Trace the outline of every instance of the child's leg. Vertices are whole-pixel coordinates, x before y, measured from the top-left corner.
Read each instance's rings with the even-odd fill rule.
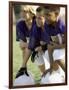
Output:
[[[45,64],[40,65],[38,66],[42,74],[45,72]]]
[[[22,67],[26,67],[27,63],[28,60],[31,54],[30,55],[31,52],[32,51],[27,49],[28,45],[28,43],[21,40],[20,41],[20,48],[22,51]]]
[[[25,73],[28,77],[29,75],[27,71],[27,61],[28,61],[31,54],[31,50],[30,52],[27,48],[24,48],[21,44],[20,48],[21,46],[22,54],[22,65],[20,69],[18,71],[16,75],[16,79],[17,78]],[[23,44],[23,43],[22,42],[22,44]]]
[[[53,54],[54,60],[55,61],[59,64],[64,71],[65,71],[65,50],[63,49],[59,49],[55,50]]]
[[[35,56],[35,63],[39,68],[42,74],[45,72],[45,63],[43,57],[44,56],[40,53],[39,52],[37,56]]]
[[[55,61],[54,61],[52,66],[52,70],[56,70],[55,71],[59,69],[59,66],[57,62]]]
[[[65,72],[65,64],[63,60],[57,60],[57,62],[61,67]]]
[[[23,68],[24,58],[26,51],[26,46],[25,48],[26,44],[26,43],[21,40],[20,39],[19,45],[22,52],[22,66]]]

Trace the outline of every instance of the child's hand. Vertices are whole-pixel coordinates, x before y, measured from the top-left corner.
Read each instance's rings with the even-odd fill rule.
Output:
[[[43,41],[40,41],[41,46],[42,45],[45,45],[47,43]]]
[[[46,70],[45,71],[42,75],[42,77],[46,77],[45,76],[49,71],[51,75],[52,71],[52,69],[50,68]]]
[[[48,44],[48,49],[53,50],[55,49],[60,45],[54,42],[50,42],[49,46]]]
[[[23,49],[27,48],[28,47],[28,43],[24,42],[25,41],[20,40],[20,48]]]
[[[36,48],[35,51],[40,52],[42,52],[42,47],[40,46]]]
[[[52,41],[59,44],[59,40],[58,36],[51,36]]]

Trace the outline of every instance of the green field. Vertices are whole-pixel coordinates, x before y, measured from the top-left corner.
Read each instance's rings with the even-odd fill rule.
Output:
[[[16,28],[14,24],[13,26],[13,81],[15,78],[15,76],[19,68],[21,67],[22,63],[22,54],[21,50],[19,46],[19,42],[16,42]],[[41,77],[40,76],[40,70],[38,69],[38,65],[37,67],[34,62],[33,64],[29,58],[29,60],[27,66],[29,71],[32,73],[36,83],[38,83]]]

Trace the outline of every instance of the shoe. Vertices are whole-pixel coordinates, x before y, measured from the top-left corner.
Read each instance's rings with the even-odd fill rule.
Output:
[[[27,73],[27,68],[25,67],[23,68],[22,66],[19,71],[17,73],[15,78],[17,78],[22,75],[25,74],[28,76],[29,76],[28,71]]]
[[[35,57],[38,52],[33,51],[31,58],[31,60],[34,64],[35,58]]]

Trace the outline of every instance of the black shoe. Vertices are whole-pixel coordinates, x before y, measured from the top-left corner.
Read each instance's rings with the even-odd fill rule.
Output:
[[[17,73],[15,78],[17,78],[22,75],[25,74],[28,76],[29,76],[28,71],[27,73],[27,68],[25,67],[24,69],[23,67],[21,68],[20,69]]]
[[[31,61],[34,62],[36,60],[34,59],[36,55],[38,52],[33,51],[31,58]]]

